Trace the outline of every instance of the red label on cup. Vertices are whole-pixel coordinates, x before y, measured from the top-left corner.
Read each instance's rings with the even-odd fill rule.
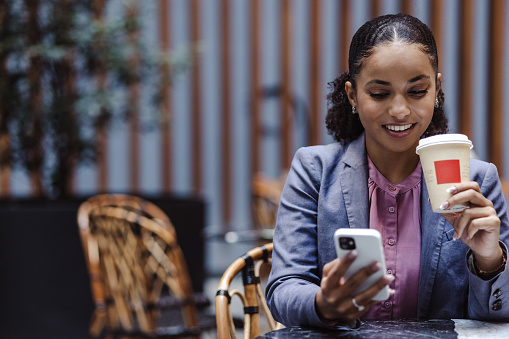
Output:
[[[448,160],[436,161],[434,162],[437,181],[437,184],[456,183],[462,182],[461,181],[460,162],[457,158],[456,160]]]

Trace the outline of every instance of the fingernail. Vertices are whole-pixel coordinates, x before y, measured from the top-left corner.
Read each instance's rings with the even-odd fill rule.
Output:
[[[389,289],[389,293],[390,295],[394,295],[395,294],[395,290],[393,289]]]
[[[454,241],[458,239],[458,233],[457,235],[456,230],[453,235],[453,241]]]
[[[371,267],[372,272],[376,272],[380,270],[380,265],[377,261],[377,263],[373,264]]]
[[[451,194],[456,193],[457,189],[455,186],[453,186],[447,189],[446,190],[447,193]]]
[[[350,253],[349,251],[348,258],[353,260],[354,259],[357,257],[358,253],[356,250],[352,250]]]
[[[449,207],[449,203],[447,201],[445,202],[439,206],[439,208],[444,210],[448,208]]]
[[[385,275],[384,278],[384,283],[385,281],[388,285],[389,284],[393,281],[394,281],[395,277],[394,275]]]

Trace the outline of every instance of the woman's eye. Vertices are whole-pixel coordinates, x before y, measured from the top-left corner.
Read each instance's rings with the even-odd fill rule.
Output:
[[[428,92],[427,88],[426,90],[420,90],[410,91],[409,94],[416,97],[421,97],[425,96]]]
[[[369,93],[369,95],[373,98],[378,99],[382,99],[388,96],[388,93]]]

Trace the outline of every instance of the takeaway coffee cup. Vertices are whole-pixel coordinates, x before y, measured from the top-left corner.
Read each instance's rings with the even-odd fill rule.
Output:
[[[458,134],[443,134],[429,137],[420,140],[415,152],[420,156],[423,172],[432,206],[433,211],[439,213],[448,213],[462,211],[469,206],[465,204],[453,206],[447,210],[440,209],[440,205],[446,201],[452,195],[445,191],[455,184],[467,181],[470,181],[470,149],[474,147],[466,135]]]

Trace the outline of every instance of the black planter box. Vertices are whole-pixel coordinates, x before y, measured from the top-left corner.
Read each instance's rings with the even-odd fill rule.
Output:
[[[78,207],[85,198],[61,201],[0,200],[0,306],[2,310],[0,320],[0,337],[13,339],[18,338],[34,338],[69,339],[88,338],[88,325],[93,309],[89,280],[76,220]],[[164,196],[142,197],[154,203],[167,213],[174,225],[189,268],[194,290],[199,293],[203,291],[204,271],[204,247],[202,233],[205,220],[205,205],[201,199],[195,198]]]

